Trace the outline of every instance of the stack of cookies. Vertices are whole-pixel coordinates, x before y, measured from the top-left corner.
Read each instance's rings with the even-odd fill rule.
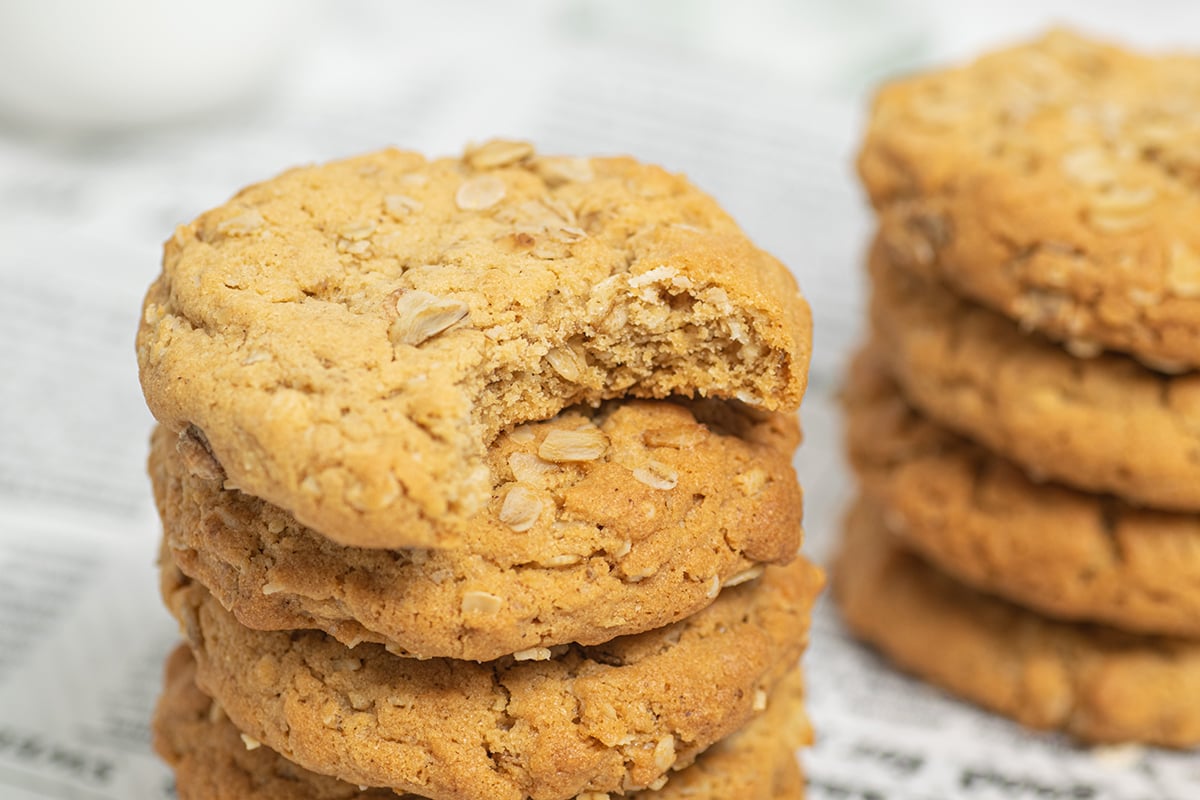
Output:
[[[442,161],[394,150],[293,171],[251,188],[175,232],[145,303],[137,351],[146,400],[160,424],[153,436],[149,468],[163,525],[162,589],[187,641],[171,658],[155,724],[157,749],[176,771],[178,795],[186,800],[413,796],[429,798],[797,798],[803,789],[793,750],[809,739],[797,667],[821,573],[800,557],[801,494],[790,462],[801,437],[795,415],[805,387],[810,343],[809,309],[785,267],[752,245],[731,219],[683,178],[629,160],[542,157],[526,143],[495,141]]]
[[[870,252],[872,338],[852,368],[845,394],[850,455],[863,493],[848,519],[834,587],[848,625],[899,664],[941,686],[1036,728],[1061,729],[1090,742],[1139,741],[1181,748],[1200,743],[1200,379],[1200,111],[1200,58],[1149,58],[1060,32],[958,69],[901,81],[879,93],[859,165],[881,226]]]

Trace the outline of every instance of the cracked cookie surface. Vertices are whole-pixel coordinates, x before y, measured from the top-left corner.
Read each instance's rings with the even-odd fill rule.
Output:
[[[165,246],[162,274],[147,293],[137,340],[139,371],[146,400],[155,417],[173,432],[193,428],[224,466],[232,485],[290,511],[303,523],[342,544],[371,547],[452,546],[459,530],[488,499],[485,448],[496,435],[518,424],[551,417],[568,406],[618,397],[709,396],[740,399],[767,410],[796,410],[805,388],[812,320],[788,269],[754,246],[714,201],[677,175],[624,158],[571,159],[539,156],[523,143],[490,142],[456,159],[426,160],[417,154],[390,150],[319,166],[295,169],[244,190],[226,204],[179,228]]]
[[[157,705],[153,723],[155,748],[175,771],[177,796],[182,800],[394,800],[399,796],[388,789],[366,789],[297,767],[267,747],[244,739],[220,707],[195,686],[195,663],[189,650],[181,645],[167,661],[164,692]],[[660,790],[648,789],[626,795],[651,800],[727,800],[731,798],[797,800],[803,797],[803,782],[794,753],[796,747],[810,742],[811,734],[803,710],[803,690],[798,671],[790,674],[770,696],[767,710],[741,730],[702,753],[695,763],[672,775]],[[418,800],[411,793],[404,800]]]
[[[969,700],[1037,729],[1061,730],[1088,742],[1139,742],[1184,749],[1200,742],[1200,642],[1120,633],[1112,629],[1051,621],[1024,609],[967,589],[903,549],[885,529],[879,509],[861,499],[847,518],[841,546],[832,571],[833,595],[849,628],[904,669]]]
[[[1151,366],[1175,372],[1200,365],[1200,193],[1200,58],[1185,56],[1147,57],[1059,31],[1025,45],[991,54],[967,66],[900,80],[884,87],[875,100],[858,167],[898,265],[936,275],[963,294],[1086,354],[1108,349],[1129,353]]]
[[[761,573],[763,563],[786,562],[796,555],[801,539],[802,496],[790,460],[800,432],[795,415],[753,411],[738,404],[713,401],[613,401],[596,410],[571,410],[547,422],[527,424],[496,439],[486,458],[494,483],[491,500],[466,529],[462,550],[385,550],[343,547],[305,528],[283,510],[238,491],[222,489],[221,472],[195,450],[199,445],[159,427],[152,440],[150,471],[167,544],[179,569],[205,586],[248,627],[271,630],[320,628],[351,647],[361,641],[381,642],[396,654],[484,661],[519,652],[528,657],[549,657],[549,647],[569,643],[589,645],[671,624],[709,604],[723,588]]]
[[[1112,493],[1137,504],[1175,511],[1200,511],[1200,372],[1170,377],[1149,369],[1129,358],[1109,353],[1090,359],[1075,358],[1050,341],[1021,333],[1011,321],[983,307],[961,300],[935,282],[891,267],[881,246],[872,249],[871,270],[874,285],[871,314],[881,358],[909,401],[932,419],[1014,461],[1038,479],[1052,479],[1086,491]]]
[[[630,791],[652,785],[678,763],[687,763],[703,750],[738,729],[764,709],[770,690],[793,668],[806,643],[810,608],[823,579],[819,570],[799,558],[787,567],[769,567],[761,578],[727,590],[709,607],[674,625],[591,647],[571,646],[548,661],[518,661],[508,658],[484,664],[447,659],[416,660],[398,657],[371,643],[350,649],[318,631],[260,632],[241,626],[202,586],[188,580],[168,561],[163,564],[163,594],[168,606],[180,621],[197,662],[197,685],[220,703],[238,729],[303,767],[358,785],[383,786],[432,798],[565,799],[586,792]]]
[[[933,564],[972,587],[996,594],[1052,617],[1105,623],[1132,631],[1200,638],[1200,516],[1137,509],[1116,499],[1031,481],[1021,470],[984,449],[929,422],[907,406],[893,383],[883,374],[884,349],[874,345],[855,360],[845,392],[847,449],[864,491],[881,510],[888,529]]]

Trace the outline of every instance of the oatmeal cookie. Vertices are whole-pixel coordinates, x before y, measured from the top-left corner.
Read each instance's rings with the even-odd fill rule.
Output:
[[[163,597],[181,624],[197,662],[197,686],[216,700],[239,730],[302,767],[357,785],[380,786],[442,800],[507,799],[562,800],[587,792],[628,792],[654,785],[677,763],[686,763],[766,710],[769,692],[794,667],[806,643],[810,608],[822,581],[821,572],[800,558],[787,567],[769,567],[761,578],[727,590],[707,609],[670,626],[591,647],[568,646],[542,661],[518,661],[510,657],[485,664],[447,659],[400,658],[371,643],[351,649],[316,631],[262,632],[243,627],[209,593],[166,562],[163,571]]]
[[[871,256],[874,285],[871,314],[882,359],[909,401],[936,422],[974,440],[1020,465],[1036,479],[1058,481],[1086,491],[1112,493],[1140,505],[1175,511],[1200,512],[1200,372],[1170,377],[1151,370],[1127,357],[1109,354],[1086,360],[1075,358],[1050,341],[1021,333],[1011,321],[983,307],[961,300],[933,281],[892,268],[878,246]]]
[[[1106,628],[1050,621],[1024,609],[967,589],[903,549],[885,530],[880,510],[868,502],[860,502],[848,516],[840,551],[833,569],[833,593],[848,627],[903,668],[958,695],[1036,729],[1061,730],[1088,742],[1138,742],[1184,749],[1200,742],[1200,642],[1127,634]]]
[[[1052,617],[1104,623],[1132,631],[1200,637],[1200,516],[1138,509],[1116,499],[1033,482],[1019,469],[986,450],[929,422],[907,406],[880,367],[879,348],[857,358],[845,394],[848,454],[865,492],[881,510],[888,528],[934,565],[974,588],[996,594]]]
[[[787,268],[752,244],[728,215],[684,178],[627,158],[569,159],[537,155],[527,143],[492,141],[458,157],[428,161],[415,153],[389,150],[319,166],[296,169],[244,190],[226,204],[179,228],[166,244],[161,275],[148,291],[136,343],[141,381],[149,409],[169,430],[192,432],[224,467],[230,485],[290,511],[304,524],[344,545],[383,548],[456,545],[463,527],[487,503],[493,481],[485,464],[487,447],[497,435],[525,422],[546,419],[572,405],[622,397],[704,396],[739,399],[765,410],[795,411],[805,388],[812,328],[808,308]]]
[[[196,444],[158,428],[152,440],[150,470],[168,549],[179,569],[207,587],[247,627],[270,630],[320,628],[349,646],[372,640],[401,655],[486,660],[517,652],[549,655],[547,648],[568,643],[590,645],[672,623],[708,605],[722,589],[761,573],[763,564],[790,561],[800,547],[802,499],[790,460],[800,434],[795,415],[751,411],[739,404],[711,401],[612,401],[597,410],[576,410],[502,434],[488,451],[486,463],[493,478],[492,499],[467,527],[461,550],[391,550],[345,547],[309,530],[280,508],[222,485],[221,471],[202,459],[188,458]]]
[[[1059,30],[1027,44],[988,55],[969,65],[899,80],[883,88],[876,98],[859,160],[860,175],[881,218],[892,260],[900,267],[935,275],[964,295],[1066,344],[1078,356],[1107,349],[1128,353],[1154,368],[1175,372],[1200,366],[1200,204],[1200,57],[1150,56],[1130,52]]]
[[[155,749],[175,772],[177,796],[182,800],[396,800],[397,794],[387,789],[364,788],[303,769],[252,739],[244,739],[221,708],[194,685],[195,664],[190,651],[181,645],[167,661],[165,687],[153,721]],[[741,730],[708,749],[691,765],[671,775],[663,787],[632,792],[624,796],[657,800],[727,800],[731,798],[801,800],[804,787],[793,748],[811,739],[803,708],[803,690],[798,671],[793,671],[770,696],[767,710]],[[404,800],[418,800],[416,795],[404,794]]]

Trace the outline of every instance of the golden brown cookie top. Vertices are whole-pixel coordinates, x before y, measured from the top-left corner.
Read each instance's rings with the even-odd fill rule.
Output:
[[[316,631],[262,632],[243,627],[201,586],[187,580],[167,561],[163,571],[164,598],[184,629],[197,661],[197,684],[220,705],[240,730],[299,765],[356,784],[391,787],[440,800],[506,799],[563,800],[580,793],[632,791],[656,784],[677,763],[685,763],[768,708],[769,691],[793,669],[807,641],[809,611],[822,582],[820,571],[800,558],[787,567],[769,567],[760,579],[729,589],[705,609],[673,625],[590,647],[572,646],[544,661],[499,660],[482,664],[449,659],[402,659],[371,643],[351,649]]]
[[[802,498],[790,461],[799,433],[795,415],[752,411],[733,401],[611,401],[596,409],[573,409],[545,422],[527,424],[497,438],[486,458],[494,483],[488,504],[465,526],[462,548],[386,550],[345,547],[303,527],[287,512],[239,491],[224,489],[219,472],[208,472],[186,457],[193,443],[160,428],[152,440],[150,470],[168,548],[181,569],[213,592],[247,626],[268,630],[320,628],[347,644],[373,640],[402,655],[489,660],[521,651],[529,657],[549,657],[551,647],[572,642],[592,644],[671,623],[711,603],[723,588],[761,572],[763,563],[787,562],[800,545]],[[561,460],[571,446],[578,450],[573,460]]]
[[[810,314],[787,268],[752,244],[714,201],[677,175],[624,158],[573,159],[538,156],[526,143],[490,142],[457,158],[431,160],[396,149],[289,172],[240,192],[232,201],[179,228],[166,244],[162,275],[148,292],[137,346],[143,388],[152,413],[173,431],[192,426],[200,430],[235,486],[290,510],[300,519],[338,542],[363,546],[446,546],[446,526],[466,521],[486,499],[485,447],[495,435],[520,423],[548,418],[569,405],[625,396],[662,397],[672,394],[735,397],[767,410],[794,410],[804,391],[810,344]]]
[[[165,668],[165,686],[153,719],[155,748],[175,771],[177,794],[183,800],[204,800],[209,797],[253,800],[396,800],[397,795],[386,789],[367,789],[297,767],[264,745],[245,740],[220,707],[195,686],[195,662],[187,647],[181,646],[170,655]],[[648,789],[626,795],[651,800],[728,800],[732,798],[775,798],[797,800],[801,794],[794,747],[811,739],[803,708],[803,685],[796,670],[770,696],[767,710],[741,730],[701,754],[695,763],[672,775],[661,789]],[[417,800],[416,794],[401,797]]]
[[[871,198],[884,220],[891,244],[907,267],[940,273],[955,289],[1057,339],[1069,341],[1076,351],[1121,350],[1161,368],[1200,367],[1200,229],[1194,223],[1200,212],[1200,58],[1188,56],[1148,57],[1057,30],[1034,42],[986,56],[969,65],[901,80],[882,88],[874,104],[858,167]]]

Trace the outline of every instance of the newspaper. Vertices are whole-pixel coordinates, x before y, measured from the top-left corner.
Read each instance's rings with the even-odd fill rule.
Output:
[[[860,258],[871,227],[850,167],[863,101],[858,93],[822,91],[812,76],[784,76],[753,63],[705,61],[687,53],[634,48],[543,31],[540,45],[516,54],[465,32],[458,44],[476,59],[407,37],[401,49],[387,33],[406,19],[353,3],[327,28],[303,67],[257,110],[236,117],[122,137],[84,140],[0,137],[0,623],[0,796],[7,800],[173,798],[171,773],[151,753],[148,720],[159,688],[162,660],[179,636],[157,597],[154,561],[159,531],[143,469],[151,420],[140,398],[132,342],[143,290],[157,272],[160,244],[176,224],[223,200],[236,188],[295,163],[320,160],[393,143],[436,153],[454,153],[468,140],[499,133],[530,138],[546,151],[628,152],[685,172],[722,201],[760,243],[793,267],[814,307],[817,334],[810,392],[803,411],[807,440],[796,460],[807,497],[807,549],[818,561],[828,555],[853,487],[841,459],[835,393],[841,368],[859,334],[861,314]],[[802,755],[813,799],[932,800],[943,798],[1183,799],[1200,794],[1200,760],[1193,755],[1138,748],[1084,749],[1054,735],[1032,735],[897,673],[847,636],[827,600],[818,607],[805,668],[818,744]],[[480,60],[495,56],[494,69],[479,69]]]

